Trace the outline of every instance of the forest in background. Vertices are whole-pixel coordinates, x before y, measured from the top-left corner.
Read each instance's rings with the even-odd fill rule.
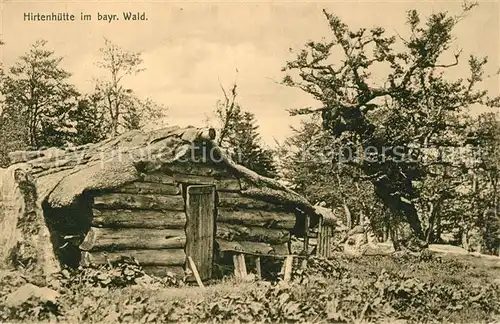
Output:
[[[256,117],[238,104],[237,84],[228,89],[221,86],[222,94],[214,109],[218,124],[218,145],[229,150],[238,162],[264,175],[282,180],[314,203],[322,202],[335,211],[351,229],[368,218],[377,237],[405,246],[447,242],[485,253],[496,254],[500,252],[499,180],[500,170],[500,122],[498,112],[500,99],[481,90],[481,81],[496,74],[485,70],[487,58],[465,56],[462,51],[452,52],[453,29],[476,5],[467,3],[459,17],[439,12],[422,19],[415,10],[407,13],[408,36],[390,35],[382,28],[352,30],[338,17],[325,11],[325,20],[331,31],[331,39],[312,40],[296,53],[296,59],[285,63],[283,85],[301,88],[323,104],[320,108],[290,109],[291,115],[306,115],[301,126],[293,130],[293,135],[272,151],[261,143]],[[8,165],[7,153],[11,151],[77,145],[95,142],[135,129],[143,129],[150,120],[168,120],[168,109],[149,98],[140,98],[125,85],[125,80],[143,71],[141,54],[127,51],[106,39],[100,51],[101,60],[95,63],[108,77],[94,80],[94,91],[82,94],[69,82],[70,72],[61,68],[61,60],[43,39],[34,44],[11,66],[1,68],[0,149],[0,165]],[[445,71],[459,64],[468,64],[470,73],[457,80],[450,80]],[[386,80],[378,85],[371,77],[371,69],[382,66],[387,70]],[[491,111],[475,117],[469,112],[476,105],[489,106]]]

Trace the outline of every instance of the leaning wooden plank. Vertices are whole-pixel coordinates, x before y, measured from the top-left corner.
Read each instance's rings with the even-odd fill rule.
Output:
[[[160,266],[183,265],[185,264],[186,256],[184,249],[172,249],[150,250],[126,250],[114,252],[92,252],[82,251],[82,253],[88,253],[90,256],[90,262],[94,264],[105,264],[108,262],[114,262],[118,261],[123,257],[133,257],[142,265],[155,265]]]
[[[184,270],[183,266],[154,266],[146,265],[142,267],[145,273],[159,277],[162,277],[173,276],[180,279],[184,278],[185,274],[185,270]]]
[[[101,208],[115,208],[136,209],[171,210],[184,211],[184,199],[180,196],[167,196],[155,194],[140,195],[138,194],[114,193],[109,193],[94,197],[94,207]]]
[[[201,279],[196,266],[191,256],[188,256],[188,260],[191,271],[192,271],[195,278],[197,282],[200,287],[204,288],[204,285]]]
[[[295,214],[289,212],[277,211],[272,212],[260,210],[233,210],[225,208],[218,208],[217,213],[217,222],[220,222],[232,224],[239,224],[249,226],[257,226],[266,228],[287,229],[291,229],[295,228],[296,218]]]
[[[182,248],[186,245],[186,239],[184,229],[152,229],[130,228],[117,229],[105,228],[97,228],[91,227],[80,247],[81,250],[94,251],[102,251],[100,250],[112,251],[134,249],[159,249]]]
[[[92,225],[96,227],[123,228],[152,228],[161,229],[170,228],[174,229],[177,228],[181,229],[185,227],[186,221],[186,214],[182,211],[173,211],[165,210],[161,211],[151,210],[147,210],[115,209],[99,209],[93,208],[93,214]]]
[[[112,191],[117,192],[125,193],[148,194],[155,194],[174,195],[178,195],[181,193],[179,185],[169,184],[158,183],[144,182],[133,182],[120,187]]]
[[[251,198],[245,197],[224,197],[219,194],[219,200],[218,207],[223,207],[232,210],[250,209],[254,209],[270,211],[281,211],[285,210],[283,206],[269,203],[259,200]]]
[[[290,236],[289,231],[282,229],[270,229],[259,227],[252,227],[240,225],[229,224],[221,223],[217,223],[216,237],[230,241],[241,241],[264,242],[272,244],[280,244],[288,241]]]

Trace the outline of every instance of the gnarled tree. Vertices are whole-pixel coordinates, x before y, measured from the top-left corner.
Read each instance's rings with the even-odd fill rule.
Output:
[[[415,237],[423,241],[426,237],[418,210],[415,205],[420,193],[414,184],[424,178],[435,164],[446,164],[452,167],[461,167],[463,161],[443,161],[439,159],[422,159],[424,148],[449,146],[458,147],[463,145],[464,118],[470,106],[477,104],[499,107],[500,98],[489,98],[486,91],[478,90],[478,86],[484,77],[483,68],[488,59],[469,56],[470,76],[451,81],[445,74],[445,70],[459,64],[462,51],[455,52],[448,63],[445,57],[453,41],[452,30],[473,6],[464,4],[462,15],[454,16],[444,13],[434,13],[423,23],[415,10],[408,11],[407,22],[410,35],[406,39],[398,35],[389,37],[383,28],[352,30],[336,16],[323,10],[332,33],[332,40],[309,41],[293,61],[288,62],[282,70],[288,73],[283,80],[284,84],[300,88],[322,102],[323,107],[291,110],[291,114],[309,114],[321,111],[324,128],[342,143],[342,149],[335,158],[359,168],[372,183],[376,193],[391,211],[407,220]],[[384,74],[384,81],[377,85],[372,73]],[[343,56],[342,60],[332,59],[339,54]]]

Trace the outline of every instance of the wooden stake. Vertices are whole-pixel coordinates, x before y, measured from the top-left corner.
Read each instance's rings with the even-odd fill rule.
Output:
[[[235,278],[244,279],[247,277],[247,272],[245,260],[244,255],[241,253],[235,253],[237,254],[233,255],[234,273]]]
[[[234,275],[234,277],[239,279],[241,278],[241,274],[240,270],[239,261],[237,254],[234,254],[233,257]]]
[[[238,254],[239,261],[240,271],[242,278],[246,278],[247,276],[247,271],[245,259],[244,254]]]
[[[291,275],[293,264],[293,255],[288,255],[285,260],[284,269],[284,279],[282,279],[286,282],[290,280],[291,279]]]
[[[317,246],[316,255],[324,256],[323,255],[323,245],[324,245],[322,241],[323,237],[323,227],[322,225],[323,219],[321,218],[318,225],[318,231],[317,242]]]
[[[305,223],[304,240],[304,251],[306,256],[309,255],[309,234],[310,220],[309,215],[306,215],[305,219]]]
[[[199,274],[195,264],[191,256],[188,256],[188,259],[190,267],[197,282],[200,287],[204,288],[204,286],[203,282],[202,282]]]
[[[258,257],[257,256],[255,260],[256,266],[256,271],[258,279],[261,279],[262,278],[261,265],[261,260],[259,256]]]

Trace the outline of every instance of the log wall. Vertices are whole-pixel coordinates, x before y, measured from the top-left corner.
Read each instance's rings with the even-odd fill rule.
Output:
[[[186,263],[185,245],[189,239],[185,233],[186,218],[185,209],[185,189],[188,185],[207,184],[215,185],[217,190],[216,207],[216,247],[220,251],[239,251],[261,254],[289,254],[287,244],[290,239],[290,230],[294,228],[296,221],[296,215],[284,206],[246,197],[241,194],[241,185],[239,179],[222,167],[213,163],[178,163],[164,166],[160,170],[146,174],[138,181],[99,194],[94,197],[92,226],[80,248],[85,262],[102,263],[118,260],[120,256],[131,256],[136,258],[146,271],[156,274],[165,274],[169,272],[180,274]]]
[[[288,243],[290,240],[290,231],[295,227],[296,221],[296,215],[285,206],[271,203],[244,196],[241,192],[218,192],[218,203],[216,223],[216,238],[220,251],[238,251],[260,255],[284,255],[289,254]]]
[[[186,257],[185,249],[186,241],[185,226],[186,222],[185,205],[182,193],[182,186],[174,180],[173,176],[164,173],[157,172],[144,175],[143,179],[99,194],[94,196],[92,208],[93,217],[90,229],[80,247],[82,254],[82,263],[102,264],[120,260],[122,256],[135,258],[147,273],[163,276],[172,273],[178,276],[183,276]]]

